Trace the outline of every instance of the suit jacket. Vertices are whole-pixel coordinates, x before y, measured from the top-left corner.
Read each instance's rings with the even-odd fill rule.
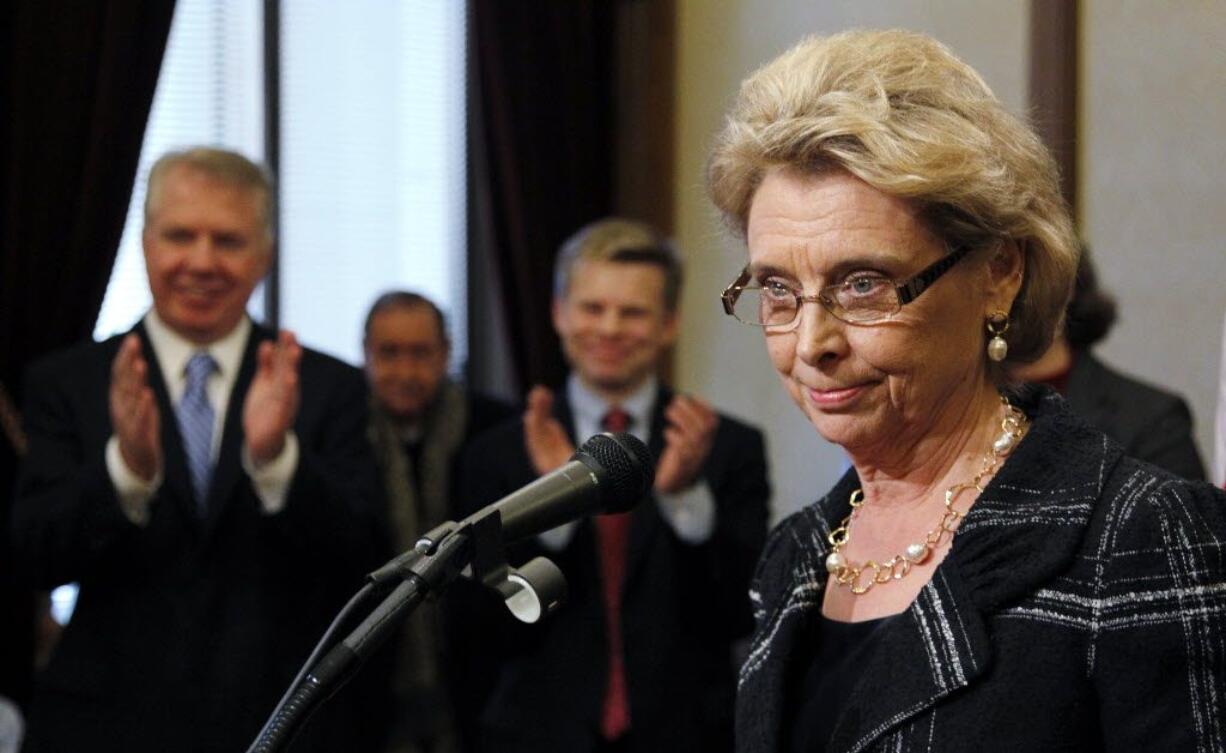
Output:
[[[766,535],[769,491],[762,435],[755,429],[722,415],[713,446],[701,474],[714,493],[716,525],[709,541],[693,546],[678,538],[653,499],[645,499],[632,512],[622,601],[622,629],[631,717],[630,750],[711,753],[730,749],[733,693],[733,644],[753,627],[746,592],[754,562]],[[510,551],[510,562],[516,566],[539,554],[556,561],[568,580],[569,597],[562,609],[537,625],[516,625],[501,604],[484,631],[485,642],[501,635],[504,647],[491,695],[480,713],[482,743],[492,752],[583,753],[596,747],[608,666],[605,621],[594,526],[584,519],[563,551],[551,553],[532,540]],[[467,501],[481,507],[536,479],[524,445],[522,420],[515,420],[477,439],[466,456]],[[657,456],[663,448],[664,410],[673,394],[662,387],[654,404],[650,448]],[[555,401],[556,416],[574,439],[572,412],[565,398]]]
[[[294,427],[300,446],[300,460],[281,513],[264,515],[250,479],[241,468],[242,407],[254,373],[257,343],[275,333],[253,327],[228,407],[205,520],[195,517],[186,462],[164,380],[142,327],[138,325],[161,418],[164,481],[153,498],[148,526],[138,528],[122,514],[104,462],[104,448],[112,432],[107,403],[111,365],[122,338],[83,344],[50,356],[28,369],[25,415],[31,445],[20,474],[14,518],[15,546],[23,562],[44,589],[75,580],[81,586],[75,612],[40,680],[29,721],[27,751],[237,751],[248,746],[335,613],[379,555],[374,464],[365,438],[366,396],[361,372],[321,354],[304,350],[300,370],[301,401]],[[324,708],[302,737],[302,750],[327,749],[324,740],[342,717],[342,704]]]
[[[1070,412],[1056,393],[1042,387],[1019,400],[1033,422],[1030,431],[983,492],[959,528],[951,551],[910,607],[879,627],[873,654],[865,662],[835,728],[828,751],[1218,751],[1226,744],[1226,493],[1124,456],[1123,448]],[[801,663],[792,660],[820,613],[826,579],[827,534],[849,512],[848,495],[860,485],[853,469],[825,498],[787,519],[770,535],[752,591],[758,625],[738,688],[737,749],[742,753],[787,751],[783,718],[800,704],[788,696]]]
[[[1065,395],[1070,407],[1096,427],[1121,444],[1128,455],[1155,464],[1187,479],[1206,480],[1205,469],[1193,439],[1191,413],[1185,401],[1177,395],[1146,384],[1111,369],[1087,351],[1078,351],[1069,375]]]

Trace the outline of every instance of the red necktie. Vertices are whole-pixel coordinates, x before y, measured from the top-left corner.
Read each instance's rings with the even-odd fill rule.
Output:
[[[625,572],[626,551],[631,517],[630,513],[597,516],[596,523],[605,609],[608,647],[608,677],[602,706],[601,733],[606,740],[617,740],[630,728],[630,713],[624,661],[621,624],[621,587]],[[601,419],[604,431],[623,432],[629,427],[631,416],[616,406]]]

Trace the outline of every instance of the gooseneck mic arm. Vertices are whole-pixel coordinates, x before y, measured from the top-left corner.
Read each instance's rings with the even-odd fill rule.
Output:
[[[429,594],[442,592],[462,572],[498,591],[517,618],[532,623],[556,607],[564,596],[565,582],[555,564],[539,557],[517,570],[505,562],[504,544],[525,538],[592,513],[628,511],[651,489],[655,464],[644,444],[629,434],[601,434],[590,438],[567,464],[458,523],[447,522],[422,537],[413,548],[371,573],[366,587],[388,595],[348,636],[295,681],[247,752],[272,753],[286,746],[312,712],[354,675],[364,661]],[[331,635],[331,628],[312,657],[318,654]]]

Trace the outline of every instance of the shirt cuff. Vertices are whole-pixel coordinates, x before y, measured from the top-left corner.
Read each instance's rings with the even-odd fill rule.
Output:
[[[129,521],[142,528],[148,524],[152,499],[163,481],[163,469],[159,466],[153,479],[147,481],[141,478],[127,466],[120,450],[118,438],[114,434],[108,440],[105,451],[105,463],[122,512]]]
[[[715,527],[716,511],[714,499],[708,483],[704,479],[681,492],[670,494],[656,492],[659,510],[679,538],[688,544],[701,544],[710,539]]]
[[[565,523],[547,531],[540,533],[537,537],[539,542],[547,549],[553,552],[560,552],[568,546],[578,526],[578,522],[573,521]]]
[[[299,456],[299,448],[295,433],[291,430],[287,432],[284,445],[280,454],[272,460],[258,467],[254,464],[245,442],[241,452],[242,467],[251,479],[265,515],[272,515],[281,512],[286,504],[289,487],[297,467]]]

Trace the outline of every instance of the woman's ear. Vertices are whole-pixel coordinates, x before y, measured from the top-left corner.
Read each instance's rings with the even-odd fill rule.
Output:
[[[987,300],[991,311],[1009,311],[1020,290],[1024,276],[1025,256],[1019,241],[1007,240],[999,243],[992,253],[988,266],[988,279]]]

